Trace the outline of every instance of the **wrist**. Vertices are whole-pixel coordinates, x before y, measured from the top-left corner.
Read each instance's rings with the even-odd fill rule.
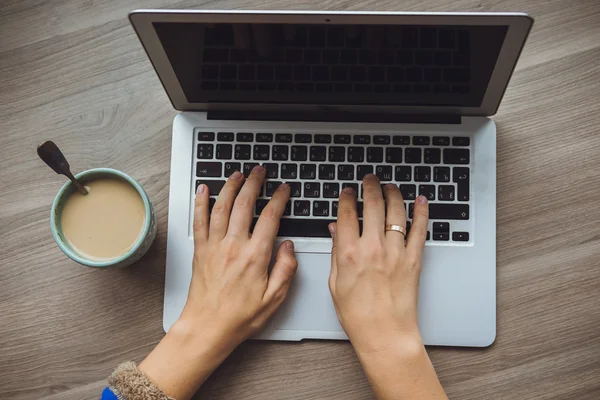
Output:
[[[179,319],[172,325],[167,334],[177,340],[186,343],[186,348],[194,348],[201,352],[209,353],[214,356],[219,355],[223,355],[223,359],[227,357],[241,342],[234,337],[214,319],[200,315],[189,316],[184,310]]]

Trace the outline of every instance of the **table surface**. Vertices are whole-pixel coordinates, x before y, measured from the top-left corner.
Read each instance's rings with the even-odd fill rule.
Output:
[[[497,219],[498,334],[496,342],[488,349],[429,348],[430,356],[451,399],[600,399],[600,191],[600,113],[600,1],[498,1],[445,0],[436,2],[383,0],[377,1],[189,1],[161,0],[114,2],[107,0],[3,0],[0,9],[0,399],[96,399],[113,367],[125,360],[141,361],[162,337],[162,316],[172,119],[176,115],[127,19],[127,11],[137,8],[231,8],[360,10],[451,11],[526,11],[537,19],[498,114]],[[62,180],[35,157],[35,146],[45,139],[54,139],[67,155],[74,170],[111,166],[131,174],[143,184],[155,205],[159,225],[157,239],[149,253],[131,269],[101,271],[84,268],[67,259],[55,245],[49,227],[49,208]],[[251,342],[241,345],[200,390],[199,399],[368,399],[374,396],[348,342],[307,341],[299,343]]]

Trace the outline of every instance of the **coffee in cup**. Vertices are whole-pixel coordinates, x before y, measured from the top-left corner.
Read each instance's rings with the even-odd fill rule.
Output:
[[[155,218],[148,197],[139,184],[127,175],[119,171],[107,169],[89,170],[77,175],[77,179],[88,188],[88,194],[84,195],[74,189],[70,183],[66,184],[58,195],[53,206],[52,225],[54,236],[61,249],[70,257],[76,261],[88,266],[104,266],[127,265],[140,258],[150,245],[156,233]]]

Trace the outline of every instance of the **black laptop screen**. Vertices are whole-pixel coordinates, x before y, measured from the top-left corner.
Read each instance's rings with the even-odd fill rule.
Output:
[[[271,103],[396,105],[471,107],[480,107],[507,32],[508,26],[494,26],[342,25],[314,25],[166,23],[154,23],[154,27],[189,103],[242,102]]]

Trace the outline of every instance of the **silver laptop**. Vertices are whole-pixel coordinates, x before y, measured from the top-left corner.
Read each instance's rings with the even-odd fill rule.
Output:
[[[533,21],[520,13],[446,13],[139,10],[130,14],[131,21],[175,109],[181,111],[174,120],[173,130],[164,312],[165,332],[179,316],[187,298],[193,253],[192,220],[195,189],[201,183],[207,184],[212,195],[218,194],[228,176],[237,169],[247,174],[257,164],[264,164],[269,176],[255,210],[257,217],[279,183],[289,182],[293,196],[281,221],[278,240],[293,239],[300,265],[287,300],[258,339],[276,340],[347,339],[337,319],[328,288],[331,242],[326,225],[336,218],[338,193],[348,185],[357,189],[361,214],[361,181],[364,174],[375,173],[383,183],[398,183],[406,204],[409,227],[414,198],[423,193],[430,201],[430,219],[419,293],[419,325],[426,345],[488,346],[496,339],[496,126],[488,117],[496,112]]]

